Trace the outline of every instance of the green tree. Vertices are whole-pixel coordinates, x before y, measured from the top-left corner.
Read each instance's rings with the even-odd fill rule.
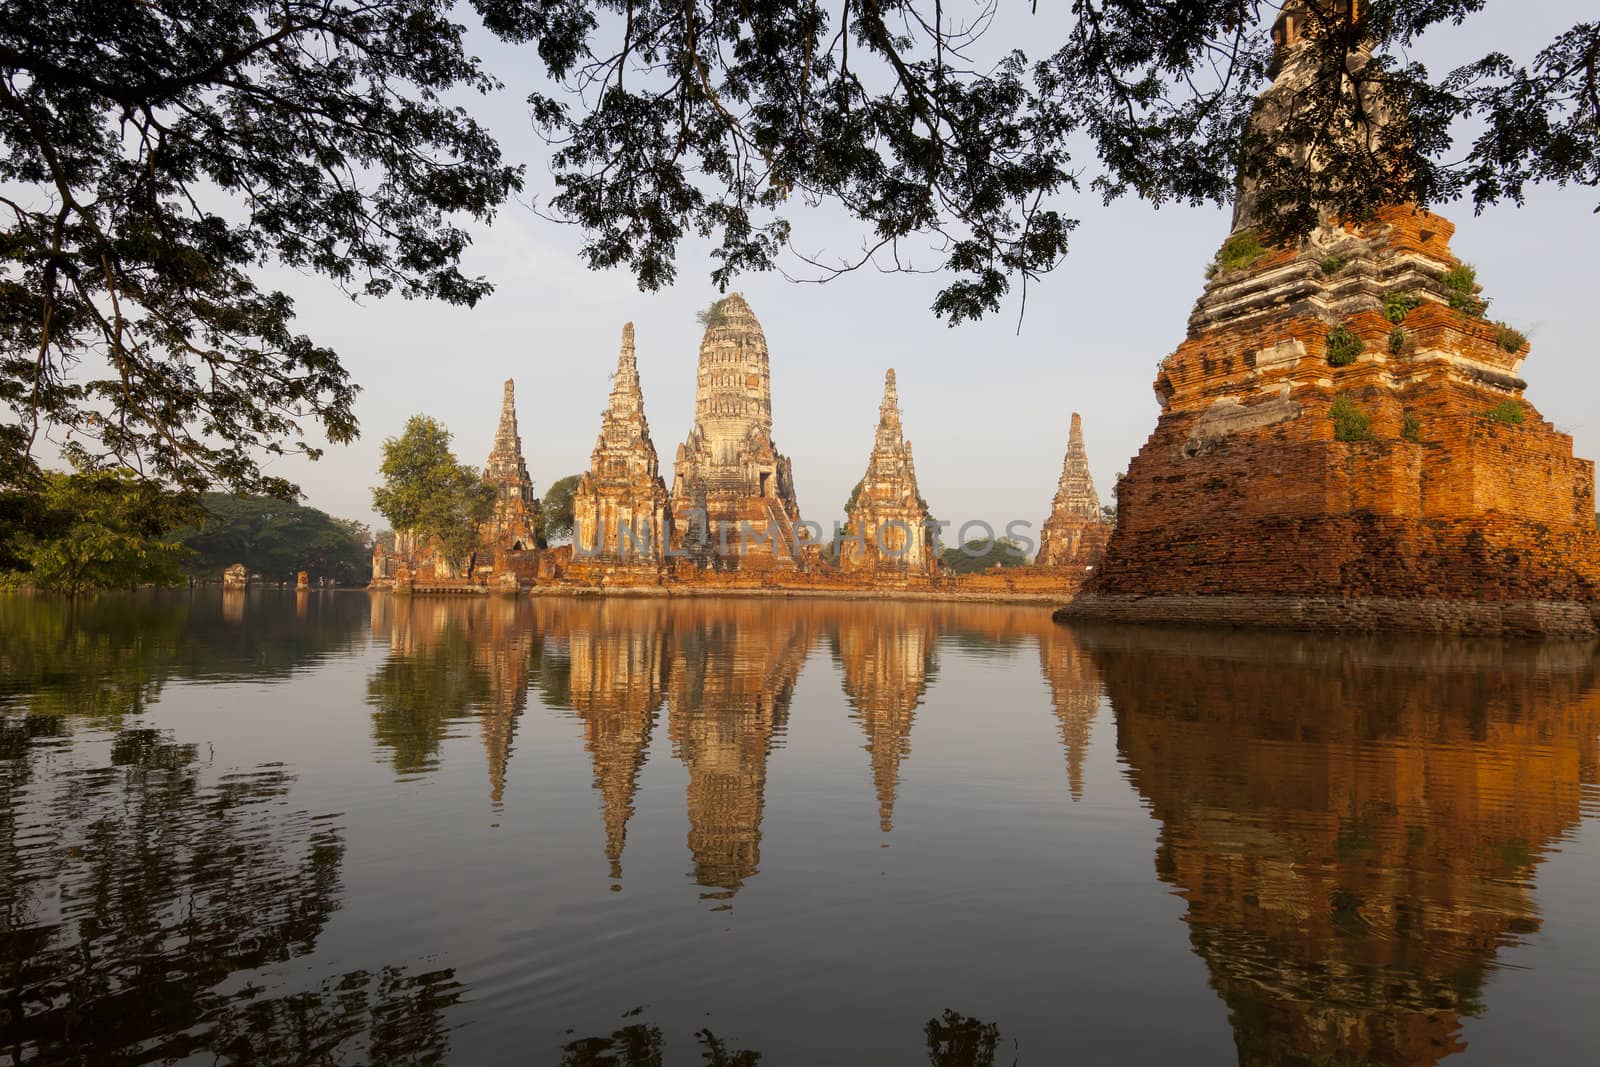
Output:
[[[553,482],[542,499],[541,506],[543,532],[546,542],[552,544],[571,537],[574,529],[574,500],[576,491],[582,479],[582,475],[568,475]]]
[[[410,417],[400,437],[385,439],[380,470],[386,483],[373,489],[374,508],[398,531],[411,531],[421,545],[437,538],[448,561],[459,570],[479,541],[479,526],[492,515],[495,495],[474,467],[458,463],[450,446],[451,436],[441,423],[423,414]]]
[[[647,290],[672,282],[677,245],[687,233],[712,236],[718,287],[742,271],[773,268],[790,244],[789,207],[825,199],[840,206],[870,233],[861,252],[810,260],[822,278],[858,268],[941,270],[949,277],[933,308],[954,323],[993,310],[1010,288],[1055,268],[1077,223],[1062,212],[1062,196],[1087,187],[1105,199],[1132,193],[1157,203],[1227,202],[1242,172],[1251,178],[1268,237],[1302,232],[1315,222],[1318,205],[1357,219],[1386,203],[1519,200],[1529,182],[1599,184],[1600,21],[1579,22],[1532,56],[1490,55],[1453,70],[1430,72],[1417,58],[1425,31],[1470,19],[1484,0],[1393,0],[1365,5],[1355,27],[1344,3],[1310,3],[1298,13],[1312,75],[1268,135],[1241,138],[1275,56],[1270,31],[1280,0],[1199,0],[1187,3],[1074,2],[1056,39],[1031,29],[1028,17],[968,20],[936,0],[794,3],[783,0],[609,0],[540,4],[537,15],[479,0],[490,28],[536,45],[556,86],[531,96],[534,119],[555,145],[553,208],[586,230],[584,257],[595,268],[627,265]],[[1371,120],[1378,110],[1410,117],[1385,129]],[[1006,20],[1018,28],[1014,39],[998,39]]]
[[[194,553],[184,569],[193,576],[216,579],[233,562],[243,563],[251,572],[286,581],[303,569],[314,579],[326,578],[341,584],[363,583],[369,571],[372,539],[365,524],[335,518],[315,508],[268,497],[215,494],[202,496],[205,518],[172,534]]]
[[[397,292],[471,305],[490,288],[457,268],[469,240],[458,219],[486,219],[521,181],[521,169],[504,163],[494,139],[448,95],[497,87],[465,46],[453,5],[442,0],[381,0],[353,5],[308,0],[12,1],[0,11],[0,178],[7,271],[0,281],[0,399],[20,417],[0,428],[0,484],[29,476],[34,446],[47,426],[65,428],[92,450],[193,490],[219,482],[238,490],[287,495],[293,487],[261,471],[261,454],[320,451],[298,438],[307,419],[337,444],[355,437],[354,386],[335,352],[294,331],[290,297],[258,286],[257,270],[269,261],[324,275],[357,298]],[[496,7],[532,20],[533,8],[509,1]]]
[[[1419,36],[1472,17],[1484,0],[1393,0],[1367,5],[1357,28],[1342,3],[1309,3],[1299,12],[1314,73],[1272,130],[1240,139],[1275,55],[1269,31],[1277,0],[1196,0],[1187,4],[1075,3],[1058,38],[997,39],[994,19],[953,17],[938,0],[740,0],[469,0],[489,32],[530,49],[531,118],[554,145],[552,211],[584,229],[584,260],[595,269],[627,265],[645,290],[673,282],[677,246],[687,233],[712,238],[716,286],[745,271],[773,269],[790,242],[790,206],[827,200],[871,234],[859,256],[809,260],[823,277],[865,266],[946,272],[933,309],[953,323],[981,315],[1061,261],[1076,223],[1060,200],[1087,185],[1104,199],[1132,193],[1154,202],[1226,202],[1247,175],[1269,236],[1303,232],[1323,207],[1360,219],[1382,203],[1520,200],[1530,182],[1600,184],[1600,21],[1578,22],[1531,56],[1489,55],[1450,71],[1430,72],[1417,58]],[[464,219],[486,219],[522,182],[493,139],[450,95],[498,87],[466,47],[456,5],[440,0],[164,0],[13,0],[0,11],[0,196],[8,270],[0,282],[0,398],[18,417],[0,426],[0,485],[28,478],[42,431],[61,427],[97,452],[192,490],[212,484],[285,496],[291,487],[261,470],[262,455],[317,450],[299,437],[308,419],[335,443],[355,436],[354,386],[335,352],[294,331],[292,300],[257,283],[268,261],[322,274],[355,296],[419,295],[472,305],[489,286],[460,272]],[[1379,111],[1408,117],[1386,129],[1370,121]]]
[[[25,584],[74,596],[94,589],[129,588],[143,584],[172,585],[182,581],[181,564],[187,552],[167,531],[194,513],[191,499],[177,496],[123,468],[42,473],[37,494],[10,493],[11,509],[22,517],[3,554],[11,558],[13,568],[5,575],[11,584]]]
[[[947,568],[958,574],[978,573],[994,566],[1009,567],[1023,566],[1028,562],[1020,543],[1009,537],[996,539],[978,538],[970,539],[959,547],[947,547],[942,554],[942,559]]]

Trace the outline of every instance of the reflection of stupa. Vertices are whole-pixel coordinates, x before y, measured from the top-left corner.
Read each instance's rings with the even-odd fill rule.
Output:
[[[1101,634],[1088,639],[1114,709],[1119,749],[1130,778],[1162,824],[1156,872],[1187,900],[1190,938],[1230,1011],[1241,1064],[1431,1064],[1461,1049],[1460,1020],[1484,1010],[1479,998],[1498,948],[1539,927],[1531,880],[1543,852],[1578,825],[1584,787],[1597,781],[1600,681],[1586,649],[1406,645],[1302,639],[1160,637],[1146,632],[1123,649]]]
[[[497,812],[501,808],[516,723],[526,706],[530,675],[530,665],[536,638],[528,620],[525,601],[497,597],[482,606],[489,616],[474,627],[473,661],[487,676],[488,698],[479,706],[480,728],[488,768],[491,804]]]
[[[926,610],[904,605],[886,605],[869,614],[858,610],[844,614],[838,627],[836,653],[843,670],[843,684],[856,718],[864,731],[879,808],[880,830],[891,830],[901,762],[910,754],[910,735],[915,712],[936,669],[937,618]]]
[[[375,642],[387,642],[390,654],[368,681],[368,703],[374,706],[374,733],[380,745],[390,750],[397,770],[408,772],[433,769],[441,743],[452,735],[451,722],[477,716],[487,765],[491,804],[497,811],[502,802],[516,723],[526,705],[533,654],[538,641],[527,602],[513,600],[409,598],[376,597],[372,598],[371,631]]]
[[[1066,751],[1070,792],[1074,801],[1081,799],[1084,792],[1083,770],[1093,723],[1099,712],[1101,689],[1099,677],[1087,652],[1075,641],[1067,627],[1055,626],[1040,634],[1039,646],[1041,665],[1049,689],[1063,747]]]
[[[688,840],[698,884],[711,890],[707,897],[728,898],[758,870],[760,834],[768,755],[784,733],[794,684],[812,640],[804,617],[776,605],[754,604],[676,607],[671,650],[669,731],[675,753],[688,768]]]
[[[583,723],[585,747],[594,763],[594,785],[601,792],[605,833],[605,851],[613,884],[619,882],[627,823],[633,813],[638,777],[647,757],[652,730],[665,697],[667,673],[668,614],[664,605],[648,602],[615,601],[604,603],[575,604],[562,615],[570,656],[570,697],[573,711]]]

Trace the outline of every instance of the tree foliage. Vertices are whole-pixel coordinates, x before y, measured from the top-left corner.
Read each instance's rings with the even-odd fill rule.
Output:
[[[933,306],[953,323],[992,311],[1014,283],[1034,279],[1060,262],[1076,222],[1062,212],[1061,195],[1087,188],[1107,199],[1132,193],[1158,203],[1226,203],[1246,176],[1267,237],[1306,231],[1324,210],[1358,218],[1387,203],[1520,199],[1528,182],[1600,184],[1600,21],[1578,23],[1534,56],[1515,59],[1498,52],[1440,75],[1416,60],[1416,40],[1432,27],[1463,22],[1483,7],[1484,0],[1373,0],[1353,26],[1344,3],[1311,4],[1300,13],[1313,75],[1254,136],[1244,136],[1275,57],[1270,27],[1282,4],[1268,0],[1203,0],[1185,4],[1074,0],[1063,36],[1041,42],[997,39],[999,18],[1027,30],[1028,17],[984,2],[967,8],[931,0],[741,1],[567,0],[535,6],[481,4],[491,29],[534,44],[559,89],[530,96],[534,117],[555,145],[553,209],[586,230],[585,258],[594,267],[628,266],[647,290],[672,281],[676,246],[690,232],[716,238],[714,282],[723,288],[739,271],[774,268],[792,236],[787,212],[797,203],[833,202],[862,223],[867,233],[860,256],[808,260],[826,276],[863,267],[944,271],[949,277]]]
[[[170,493],[123,468],[41,473],[37,493],[7,492],[0,509],[14,520],[6,534],[0,534],[0,576],[9,584],[23,584],[74,596],[95,589],[127,589],[143,584],[172,585],[182,581],[181,564],[187,552],[168,532],[193,514],[193,501]]]
[[[358,522],[335,518],[318,509],[274,498],[213,493],[202,496],[203,520],[172,534],[193,552],[184,569],[197,577],[218,578],[231,563],[243,563],[250,572],[286,582],[304,569],[313,580],[325,578],[341,584],[364,583],[370,567],[371,539],[368,527]]]
[[[957,574],[978,573],[995,566],[1010,567],[1026,565],[1028,561],[1020,543],[1010,538],[1001,537],[996,539],[980,538],[970,539],[958,547],[949,547],[944,550],[941,558],[948,569]]]
[[[479,541],[479,526],[492,515],[495,495],[493,488],[484,483],[476,468],[458,463],[450,446],[451,436],[441,423],[425,415],[411,416],[399,438],[388,438],[383,445],[383,461],[379,469],[386,483],[373,489],[374,508],[398,531],[408,531],[423,545],[437,538],[444,553],[453,566],[460,568]]]
[[[574,509],[574,499],[576,491],[582,479],[582,475],[569,475],[558,479],[549,487],[541,501],[542,524],[545,541],[552,544],[572,537],[575,522]]]
[[[1193,204],[1228,201],[1245,178],[1264,238],[1302,233],[1326,211],[1360,219],[1382,203],[1520,200],[1530,182],[1600,184],[1600,21],[1578,22],[1530,57],[1491,53],[1451,71],[1432,72],[1416,58],[1426,30],[1472,18],[1485,0],[1371,0],[1353,25],[1345,2],[1312,3],[1301,10],[1312,75],[1251,132],[1249,121],[1274,60],[1275,0],[1073,0],[1062,30],[1023,39],[1036,16],[983,1],[967,8],[934,0],[469,0],[490,33],[529,49],[530,116],[552,144],[553,197],[542,207],[582,228],[590,267],[627,267],[646,290],[672,282],[679,242],[693,234],[713,239],[713,283],[778,266],[787,251],[819,279],[865,267],[944,273],[933,310],[953,323],[980,316],[1060,262],[1075,224],[1064,203],[1074,192]],[[214,484],[281,495],[292,487],[261,470],[262,454],[318,450],[300,436],[307,421],[336,443],[355,436],[354,386],[335,352],[294,330],[290,298],[258,285],[259,268],[272,261],[324,275],[358,297],[396,292],[471,305],[488,285],[459,271],[464,219],[486,219],[522,181],[487,132],[446,94],[495,89],[445,0],[164,0],[15,0],[0,11],[0,203],[7,268],[0,276],[0,398],[16,419],[0,425],[0,483],[27,479],[41,437],[71,438],[93,456],[193,490]],[[790,240],[793,208],[825,202],[844,211],[865,232],[860,253],[825,255]]]
[[[333,443],[355,436],[354,387],[334,351],[294,332],[290,298],[257,286],[256,270],[270,261],[325,275],[354,295],[405,294],[471,304],[489,288],[457,269],[467,238],[455,216],[486,218],[520,181],[520,171],[503,163],[496,143],[465,111],[440,97],[453,89],[487,91],[497,85],[468,53],[445,0],[381,0],[357,5],[325,0],[177,0],[135,4],[111,0],[14,0],[0,14],[0,174],[6,268],[0,279],[0,398],[17,418],[0,429],[0,478],[27,478],[40,434],[63,433],[92,453],[193,490],[219,482],[239,490],[286,494],[292,486],[261,471],[260,453],[319,452],[299,439],[302,420],[313,420]]]

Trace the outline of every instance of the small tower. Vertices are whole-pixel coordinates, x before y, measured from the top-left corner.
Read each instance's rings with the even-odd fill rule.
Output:
[[[645,416],[634,345],[634,328],[631,322],[623,327],[620,353],[610,397],[588,471],[584,474],[574,498],[574,564],[626,564],[659,567],[664,561],[671,529],[671,506]]]
[[[1088,467],[1080,415],[1074,411],[1070,418],[1069,443],[1051,513],[1041,530],[1040,547],[1035,561],[1037,566],[1085,571],[1099,561],[1110,535],[1110,525],[1106,520]]]
[[[904,440],[894,370],[887,370],[873,450],[866,471],[847,506],[846,526],[849,537],[840,544],[840,565],[848,572],[881,571],[928,575],[934,568],[927,506],[918,489],[910,441]]]
[[[523,457],[515,407],[514,380],[508,378],[504,384],[502,408],[493,446],[486,461],[482,478],[496,490],[494,512],[485,529],[486,539],[495,549],[523,550],[544,547],[540,505]]]

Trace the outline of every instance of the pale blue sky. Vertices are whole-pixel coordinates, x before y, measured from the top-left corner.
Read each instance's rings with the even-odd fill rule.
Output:
[[[940,518],[1043,521],[1059,474],[1071,411],[1082,412],[1090,463],[1102,497],[1153,428],[1158,410],[1151,388],[1156,362],[1179,345],[1208,260],[1227,233],[1224,209],[1154,208],[1134,200],[1103,207],[1092,192],[1064,197],[1062,210],[1082,220],[1065,264],[1031,290],[1020,336],[1015,300],[983,323],[948,329],[928,311],[938,278],[858,272],[821,286],[792,284],[775,275],[747,275],[737,283],[764,325],[771,353],[775,440],[792,459],[801,512],[825,524],[837,516],[870,451],[885,367],[896,367],[907,435],[914,441],[922,491]],[[381,525],[369,501],[382,443],[414,412],[428,413],[449,425],[462,460],[481,465],[492,441],[503,379],[515,378],[524,453],[538,490],[588,466],[624,321],[634,321],[646,409],[669,488],[673,455],[690,428],[699,328],[694,313],[713,299],[706,243],[685,243],[674,288],[641,294],[626,271],[588,272],[576,256],[581,234],[512,203],[490,226],[477,228],[464,268],[492,279],[498,290],[473,310],[396,299],[356,306],[323,280],[279,272],[270,279],[297,297],[300,329],[337,350],[363,390],[356,404],[363,436],[351,447],[332,446],[322,461],[281,460],[273,471],[296,479],[317,508]],[[1474,219],[1469,204],[1440,207],[1457,224],[1454,251],[1476,265],[1495,316],[1529,334],[1528,397],[1546,418],[1574,436],[1580,457],[1600,455],[1594,339],[1600,332],[1594,250],[1600,231],[1596,190],[1540,188],[1522,208],[1499,206]],[[1496,48],[1521,58],[1592,10],[1577,2],[1500,3],[1460,27],[1437,31],[1421,41],[1416,55],[1437,71]],[[507,86],[497,97],[472,105],[501,137],[509,158],[528,164],[528,196],[549,196],[548,150],[531,132],[522,102],[532,85],[534,56],[479,37],[479,53]],[[793,214],[796,247],[845,255],[859,248],[862,231],[831,211]],[[998,45],[1059,38],[1051,20],[1012,2],[994,32]]]

